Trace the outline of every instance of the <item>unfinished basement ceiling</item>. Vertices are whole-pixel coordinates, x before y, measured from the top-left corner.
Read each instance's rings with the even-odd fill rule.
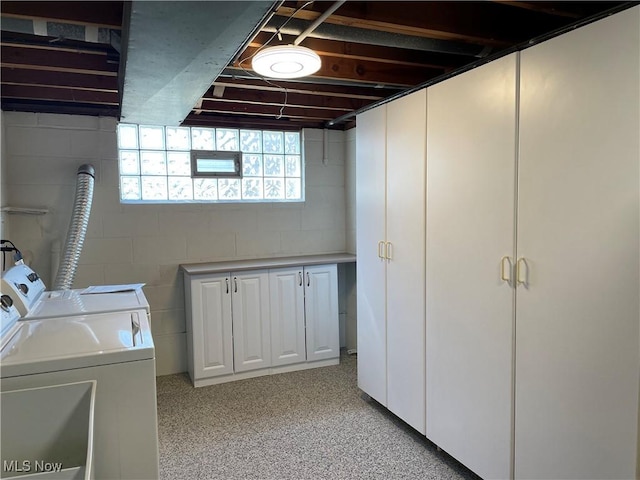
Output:
[[[343,2],[300,43],[321,55],[323,66],[315,75],[296,80],[270,81],[259,78],[251,70],[249,57],[267,42],[271,45],[291,43],[336,2],[196,2],[202,15],[177,17],[187,2],[132,2],[107,2],[3,1],[0,5],[2,16],[1,101],[3,110],[122,116],[126,122],[158,123],[153,114],[165,109],[174,122],[184,118],[184,124],[289,129],[304,127],[349,129],[354,123],[354,112],[420,86],[427,85],[489,60],[639,3],[635,2],[530,2],[494,1],[472,2],[399,2],[395,1]],[[161,18],[165,25],[136,32],[136,5],[141,4],[140,19]],[[127,9],[133,5],[132,42],[127,39]],[[232,12],[243,5],[256,7],[247,17]],[[147,62],[149,81],[142,81],[144,71],[140,58]],[[168,53],[172,45],[185,49],[183,54]],[[228,19],[217,24],[216,16]],[[231,27],[222,32],[222,24]]]

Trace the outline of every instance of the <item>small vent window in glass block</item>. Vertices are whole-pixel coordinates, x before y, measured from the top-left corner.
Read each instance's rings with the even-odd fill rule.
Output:
[[[241,164],[241,154],[237,152],[203,151],[191,151],[191,171],[193,177],[242,177]]]

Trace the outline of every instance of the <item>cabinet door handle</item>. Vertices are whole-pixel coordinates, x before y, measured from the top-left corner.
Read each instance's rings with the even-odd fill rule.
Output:
[[[299,278],[299,286],[302,286],[303,283],[302,272],[298,272]]]
[[[237,293],[238,290],[237,277],[234,277],[234,293]]]
[[[392,243],[390,242],[386,242],[385,254],[385,258],[388,260],[390,260],[392,259],[393,251]]]
[[[307,279],[307,286],[310,286],[310,277],[309,272],[306,273]]]
[[[229,278],[225,278],[226,284],[226,293],[229,294]]]
[[[501,280],[506,282],[510,285],[513,283],[511,278],[513,267],[511,258],[508,256],[503,256],[501,259],[501,272],[500,274]],[[505,263],[508,264],[508,268],[505,274]]]
[[[383,250],[385,242],[383,241],[379,241],[378,244],[378,257],[382,259],[384,259],[384,255]]]
[[[529,267],[527,261],[523,256],[517,260],[516,265],[516,285],[522,285],[527,289],[529,285]]]

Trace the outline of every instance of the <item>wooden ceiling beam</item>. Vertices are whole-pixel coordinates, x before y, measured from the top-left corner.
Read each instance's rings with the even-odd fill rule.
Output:
[[[457,41],[503,48],[509,45],[513,42],[507,39],[497,39],[489,33],[479,32],[470,25],[463,28],[458,25],[459,19],[455,18],[452,22],[435,22],[427,12],[432,11],[431,4],[445,4],[449,2],[421,2],[421,15],[416,15],[416,8],[403,8],[402,3],[416,3],[414,2],[348,2],[340,7],[337,12],[328,17],[324,22],[337,25],[428,38]],[[282,6],[277,10],[276,15],[284,17],[292,17],[309,21],[315,21],[323,12],[314,9],[318,6],[314,4],[309,7],[294,14],[295,8]],[[366,3],[366,7],[356,7],[352,8],[351,3]],[[444,16],[440,13],[436,18]]]
[[[109,44],[83,41],[73,39],[61,38],[49,36],[29,34],[17,32],[1,31],[1,44],[15,46],[34,47],[51,50],[78,52],[94,53],[107,55],[108,57],[118,59],[120,54]]]
[[[13,65],[32,66],[41,67],[46,67],[52,70],[69,71],[82,71],[100,74],[112,74],[117,75],[118,69],[118,63],[109,61],[107,55],[103,53],[91,52],[76,52],[49,50],[34,46],[17,46],[3,45],[0,50],[3,66]]]
[[[0,75],[3,83],[23,84],[66,87],[78,89],[109,91],[117,92],[118,88],[117,76],[90,75],[56,71],[40,71],[34,74],[34,70],[22,68],[11,68],[3,66],[0,72]]]
[[[209,113],[198,113],[193,112],[188,116],[181,125],[190,126],[197,126],[220,127],[272,129],[295,131],[305,128],[324,128],[325,121],[319,120],[291,119],[285,118],[279,119],[264,117],[256,117],[236,115],[234,116],[222,113],[211,114]]]
[[[319,71],[307,78],[318,81],[327,80],[340,80],[368,84],[372,86],[379,85],[389,85],[399,87],[407,87],[416,85],[443,74],[446,70],[426,67],[414,67],[403,65],[396,65],[385,63],[369,61],[355,60],[345,58],[321,56],[322,60],[322,65]],[[250,70],[250,65],[245,65],[244,70]],[[242,69],[238,69],[243,74]]]
[[[215,97],[213,91],[215,87],[211,87],[203,97],[203,101],[220,101],[242,103],[272,105],[281,105],[285,100],[285,96],[288,105],[302,107],[308,107],[332,110],[335,112],[356,110],[369,104],[374,100],[368,100],[340,97],[330,97],[309,95],[287,91],[285,95],[285,90],[265,91],[232,87],[225,87],[221,97]]]
[[[276,118],[281,116],[281,110],[288,118],[310,118],[316,120],[329,120],[336,117],[335,111],[284,104],[273,105],[231,102],[220,100],[205,99],[198,111],[212,113],[223,113],[243,115],[270,116]]]
[[[56,101],[3,98],[1,102],[2,111],[38,112],[43,113],[48,113],[78,115],[85,115],[115,117],[119,117],[119,107],[102,104],[60,102]]]
[[[450,70],[461,66],[475,60],[475,57],[459,55],[454,55],[381,46],[366,44],[345,42],[307,37],[304,41],[304,46],[313,50],[320,55],[338,57],[356,60],[362,60],[421,67],[435,68]],[[261,32],[253,40],[243,54],[242,58],[246,58],[255,53],[256,49],[261,47],[271,38],[272,34],[265,32]],[[291,35],[282,35],[282,41],[277,44],[292,44],[296,37]]]
[[[122,25],[123,8],[124,2],[120,1],[89,1],[85,2],[73,1],[4,1],[0,2],[0,10],[3,16],[27,19],[36,19],[66,23],[95,26],[114,29],[121,29]]]
[[[109,92],[86,90],[59,88],[45,86],[25,85],[6,84],[3,79],[1,86],[2,92],[2,98],[7,98],[52,101],[51,100],[68,102],[91,103],[105,104],[115,106],[119,105],[119,97],[117,92]]]
[[[402,89],[367,87],[357,87],[336,85],[317,83],[306,83],[299,81],[287,81],[273,80],[268,83],[264,80],[259,78],[235,78],[225,75],[218,78],[213,84],[228,87],[236,87],[247,89],[281,92],[282,88],[286,88],[290,92],[311,95],[351,98],[369,100],[378,100],[398,92]]]
[[[614,1],[605,2],[599,1],[582,2],[568,1],[560,2],[538,1],[523,1],[501,0],[490,0],[496,3],[518,8],[541,13],[548,15],[563,17],[570,19],[579,19],[607,9],[615,7],[624,2]]]

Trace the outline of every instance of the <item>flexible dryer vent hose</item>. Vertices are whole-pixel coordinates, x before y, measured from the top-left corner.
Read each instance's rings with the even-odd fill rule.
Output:
[[[72,288],[73,283],[85,238],[88,225],[92,202],[95,174],[94,166],[85,163],[78,168],[77,177],[76,193],[70,225],[62,254],[60,265],[58,269],[53,289],[56,290],[67,290]]]

